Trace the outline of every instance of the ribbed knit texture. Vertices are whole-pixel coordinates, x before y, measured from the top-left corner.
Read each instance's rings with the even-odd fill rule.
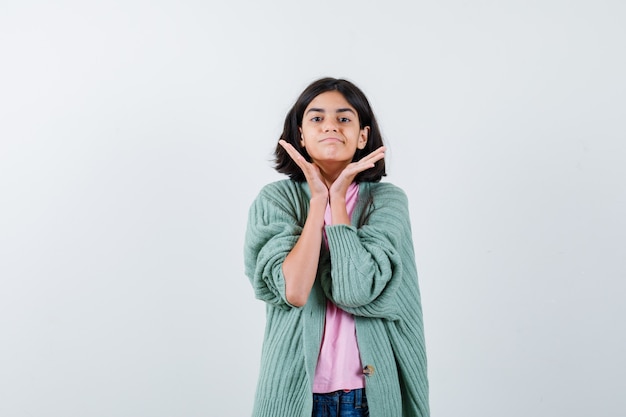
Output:
[[[374,366],[374,374],[366,378],[366,392],[371,417],[429,417],[427,370],[421,306],[406,194],[400,188],[388,183],[360,183],[358,201],[352,217],[352,226],[342,225],[326,226],[328,249],[322,248],[317,277],[307,304],[299,309],[286,302],[282,263],[298,239],[308,212],[310,193],[306,183],[283,180],[264,186],[250,208],[244,249],[245,271],[252,284],[256,297],[266,302],[266,326],[253,417],[310,417],[312,409],[312,381],[322,338],[326,298],[344,310],[354,315],[362,364]]]

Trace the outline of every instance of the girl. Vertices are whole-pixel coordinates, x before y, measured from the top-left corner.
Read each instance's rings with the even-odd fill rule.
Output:
[[[406,195],[398,187],[380,181],[385,174],[385,149],[376,120],[365,95],[352,83],[343,79],[323,78],[312,83],[305,89],[287,115],[275,152],[276,170],[290,178],[266,185],[251,205],[244,248],[245,272],[252,284],[256,297],[266,302],[266,328],[261,358],[261,367],[253,413],[254,417],[339,416],[408,417],[429,415],[426,359],[420,298]]]

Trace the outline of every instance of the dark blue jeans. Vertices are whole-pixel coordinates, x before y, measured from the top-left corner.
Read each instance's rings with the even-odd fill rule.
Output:
[[[368,417],[369,413],[364,389],[357,389],[346,392],[344,391],[338,391],[325,394],[313,394],[313,408],[312,417]]]

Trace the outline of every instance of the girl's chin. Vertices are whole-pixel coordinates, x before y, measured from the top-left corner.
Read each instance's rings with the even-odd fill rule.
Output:
[[[337,167],[341,167],[341,169],[345,168],[346,166],[350,164],[351,160],[340,159],[332,158],[323,158],[319,159],[313,159],[314,164],[320,167],[332,167],[333,169],[337,169]]]
[[[348,161],[349,164],[350,160],[351,162],[354,155],[347,155],[344,153],[337,152],[329,148],[328,151],[315,156],[310,155],[312,159],[316,164],[317,162],[324,163],[337,163],[344,162]]]

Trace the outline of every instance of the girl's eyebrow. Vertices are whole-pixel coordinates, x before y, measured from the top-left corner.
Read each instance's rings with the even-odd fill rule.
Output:
[[[353,110],[350,108],[340,108],[336,110],[336,113],[349,112],[355,114]],[[321,108],[311,108],[305,113],[307,114],[311,112],[316,112],[325,113],[325,110]]]

